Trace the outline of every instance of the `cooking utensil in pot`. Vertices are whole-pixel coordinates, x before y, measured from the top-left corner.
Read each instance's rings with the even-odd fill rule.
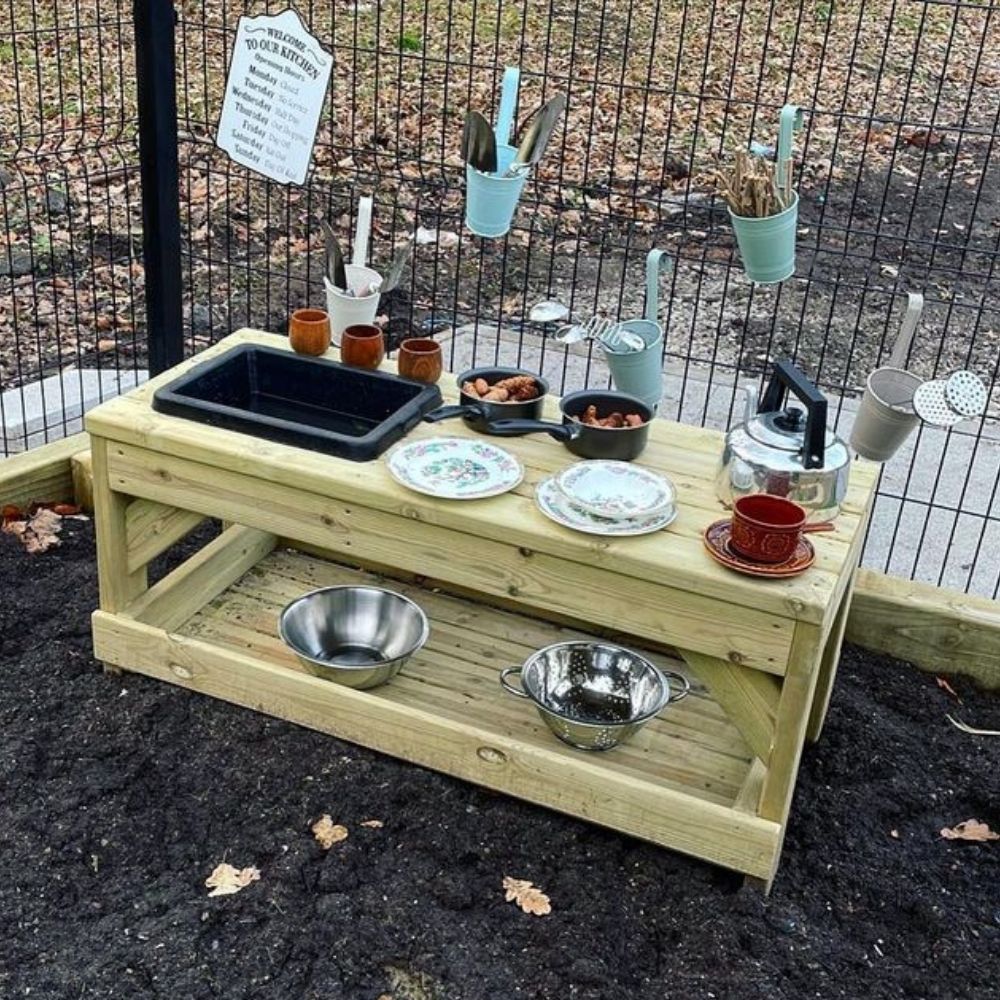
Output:
[[[653,418],[653,408],[636,397],[613,391],[581,390],[567,395],[561,399],[562,423],[541,420],[507,419],[489,421],[483,429],[488,433],[501,436],[516,436],[533,433],[546,433],[565,444],[569,451],[583,458],[631,461],[645,450],[649,433],[649,423]],[[582,418],[590,406],[595,406],[598,419],[604,419],[616,412],[623,414],[637,414],[643,421],[642,425],[617,428],[601,427],[583,423]]]
[[[279,635],[309,672],[324,679],[356,689],[368,689],[386,682],[396,675],[407,660],[426,643],[429,633],[427,617],[420,607],[408,598],[389,590],[367,586],[335,586],[315,590],[298,598],[285,607],[280,616],[278,626]]]
[[[833,520],[846,493],[850,464],[850,455],[846,443],[827,428],[827,400],[803,374],[788,361],[778,361],[759,407],[753,387],[746,387],[746,410],[743,422],[727,433],[716,476],[716,495],[729,507],[740,495],[768,493],[792,500],[807,508],[810,522]],[[789,391],[806,405],[807,410],[784,406]]]
[[[533,373],[522,369],[499,367],[484,367],[469,370],[459,375],[457,381],[460,391],[461,403],[443,406],[425,415],[424,420],[433,423],[461,416],[472,429],[484,432],[491,421],[510,418],[536,420],[541,417],[545,396],[549,388],[547,380]],[[539,394],[532,400],[499,402],[480,399],[462,390],[464,384],[482,378],[490,385],[507,378],[517,376],[528,376],[534,379]]]
[[[571,641],[552,645],[536,651],[521,666],[506,668],[500,672],[500,683],[509,693],[533,701],[543,721],[559,739],[579,750],[608,750],[630,738],[669,703],[679,701],[690,692],[689,681],[678,673],[660,670],[645,658],[626,648],[603,642]],[[518,675],[523,689],[515,686],[508,678]],[[679,686],[676,692],[671,692],[671,680]]]
[[[480,112],[472,110],[466,116],[462,142],[462,158],[475,169],[488,174],[494,174],[497,169],[497,159],[496,136],[492,127]]]
[[[566,345],[578,343],[586,339],[599,339],[616,325],[614,321],[595,314],[582,323],[574,323],[563,326],[556,332],[554,339]]]
[[[325,219],[321,219],[320,224],[324,237],[327,262],[327,277],[334,287],[342,292],[346,292],[348,287],[345,264],[342,249],[331,226]]]
[[[526,172],[540,160],[550,139],[555,126],[565,107],[566,101],[565,95],[560,93],[541,106],[532,116],[519,144],[514,160],[505,172],[505,176],[514,177]]]

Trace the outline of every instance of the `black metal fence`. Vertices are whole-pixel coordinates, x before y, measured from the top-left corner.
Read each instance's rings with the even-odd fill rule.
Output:
[[[667,415],[721,427],[730,419],[737,381],[759,379],[776,357],[793,356],[835,400],[840,428],[847,426],[866,373],[889,353],[909,290],[923,291],[927,304],[908,365],[925,378],[970,366],[996,389],[1000,234],[1000,33],[997,4],[904,0],[734,4],[624,0],[302,2],[296,8],[336,60],[309,181],[304,188],[280,186],[233,165],[213,144],[227,66],[240,13],[280,12],[287,4],[177,1],[175,7],[184,349],[193,352],[241,325],[282,330],[293,307],[323,303],[320,217],[328,216],[347,240],[360,193],[376,197],[372,260],[385,265],[397,243],[423,229],[412,269],[390,306],[391,332],[435,331],[455,363],[499,357],[546,369],[560,389],[608,378],[597,356],[559,347],[526,317],[535,300],[557,297],[579,314],[639,315],[645,254],[652,245],[669,248],[677,265],[661,289]],[[4,178],[0,202],[0,365],[4,387],[24,386],[66,364],[128,373],[147,364],[131,9],[122,3],[9,0],[0,29],[0,153]],[[926,432],[885,470],[865,561],[894,573],[995,595],[1000,587],[1000,449],[989,416],[948,433]],[[557,90],[569,96],[566,115],[506,238],[480,241],[462,226],[464,169],[457,151],[466,108],[495,113],[504,65],[521,67],[520,119]],[[780,108],[788,101],[806,109],[805,127],[796,139],[796,182],[801,196],[796,277],[777,287],[752,286],[743,275],[724,207],[708,193],[719,158],[747,143],[774,146]]]

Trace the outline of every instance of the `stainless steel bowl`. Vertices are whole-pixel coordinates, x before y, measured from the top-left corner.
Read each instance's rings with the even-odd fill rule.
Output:
[[[363,586],[338,586],[315,590],[300,597],[284,608],[279,619],[279,634],[306,669],[317,676],[352,688],[365,689],[380,685],[395,676],[409,657],[424,645],[430,632],[427,617],[420,607],[408,598],[387,589]]]
[[[576,641],[555,644],[537,651],[522,665],[501,670],[500,683],[510,693],[533,701],[542,719],[558,738],[576,748],[586,750],[607,750],[630,738],[669,703],[685,697],[689,691],[689,682],[680,674],[662,671],[644,658],[625,648],[606,643]],[[518,674],[523,690],[513,686],[509,678]],[[679,691],[671,692],[670,679],[679,684]]]

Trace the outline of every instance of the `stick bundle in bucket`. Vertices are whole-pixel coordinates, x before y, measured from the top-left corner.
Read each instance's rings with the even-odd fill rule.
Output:
[[[766,218],[780,213],[792,205],[791,170],[784,170],[784,191],[779,183],[775,164],[759,156],[753,155],[744,150],[738,150],[735,155],[733,166],[729,169],[717,171],[715,177],[717,192],[724,198],[733,214],[744,218]]]

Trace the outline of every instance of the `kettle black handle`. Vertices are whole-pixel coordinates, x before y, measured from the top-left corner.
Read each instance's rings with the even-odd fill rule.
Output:
[[[805,469],[822,468],[825,461],[825,445],[827,425],[827,399],[805,375],[789,361],[782,360],[775,363],[773,374],[759,405],[758,413],[779,412],[783,407],[789,390],[805,405],[807,416],[804,437],[803,464]]]

